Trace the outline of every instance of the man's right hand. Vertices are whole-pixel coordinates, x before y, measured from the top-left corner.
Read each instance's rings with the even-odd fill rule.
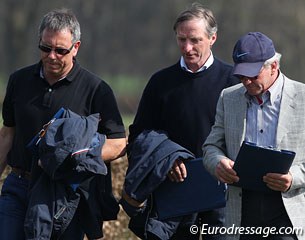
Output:
[[[219,180],[224,183],[233,184],[231,183],[237,182],[239,181],[239,177],[238,177],[236,172],[233,169],[234,161],[231,160],[227,158],[225,158],[221,160],[216,167],[215,172],[215,174],[218,179]]]
[[[15,131],[15,128],[13,127],[9,127],[3,126],[0,130],[0,178],[7,165],[7,161],[6,160],[7,154],[11,148]]]

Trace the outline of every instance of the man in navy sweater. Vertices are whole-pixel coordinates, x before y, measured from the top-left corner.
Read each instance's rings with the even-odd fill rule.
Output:
[[[221,90],[234,84],[239,83],[238,79],[232,76],[232,66],[225,63],[214,57],[211,49],[217,38],[217,24],[212,12],[199,4],[193,4],[190,8],[180,14],[177,19],[174,25],[174,30],[176,34],[177,43],[182,55],[179,61],[175,64],[156,73],[152,76],[143,93],[136,116],[133,123],[130,127],[129,143],[132,143],[137,136],[144,130],[161,130],[166,131],[170,139],[191,151],[197,157],[202,157],[202,152],[201,147],[209,133],[214,122],[216,106]],[[210,211],[199,213],[195,222],[190,219],[189,224],[179,227],[171,239],[199,239],[199,234],[191,234],[190,227],[193,224],[209,224],[209,226],[223,226],[224,217],[223,213],[223,209],[216,209]],[[184,164],[181,160],[177,159],[172,169],[167,175],[172,181],[181,182],[187,177],[187,172]],[[223,236],[217,234],[215,235],[203,236],[205,240],[223,239]]]

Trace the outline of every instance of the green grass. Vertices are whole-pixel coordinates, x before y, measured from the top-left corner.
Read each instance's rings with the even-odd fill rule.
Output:
[[[134,119],[134,115],[130,114],[125,114],[122,116],[124,125],[126,130],[128,129],[128,128],[132,123]]]

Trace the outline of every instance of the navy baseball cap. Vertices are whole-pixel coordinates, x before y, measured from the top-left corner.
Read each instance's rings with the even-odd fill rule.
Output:
[[[241,37],[237,42],[234,48],[233,53],[234,66],[233,71],[233,75],[240,75],[250,77],[254,77],[258,75],[265,61],[271,58],[276,54],[275,49],[272,40],[265,35],[259,32],[249,32],[249,33]]]

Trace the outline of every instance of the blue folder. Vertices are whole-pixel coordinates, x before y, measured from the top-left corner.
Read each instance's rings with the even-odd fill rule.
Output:
[[[170,181],[167,177],[153,193],[154,205],[158,215],[158,219],[162,220],[173,217],[181,216],[213,209],[217,208],[224,207],[226,203],[226,185],[219,182],[207,172],[203,166],[202,158],[198,158],[196,159],[184,161],[188,172],[187,177],[184,181],[179,183]]]
[[[286,150],[282,150],[265,147],[258,146],[253,143],[244,141],[241,147],[233,167],[239,177],[239,182],[233,184],[233,185],[241,187],[245,189],[257,191],[263,191],[267,192],[274,191],[269,188],[265,185],[267,184],[263,182],[263,176],[267,173],[280,173],[284,174],[288,173],[292,163],[295,156],[295,152]]]

